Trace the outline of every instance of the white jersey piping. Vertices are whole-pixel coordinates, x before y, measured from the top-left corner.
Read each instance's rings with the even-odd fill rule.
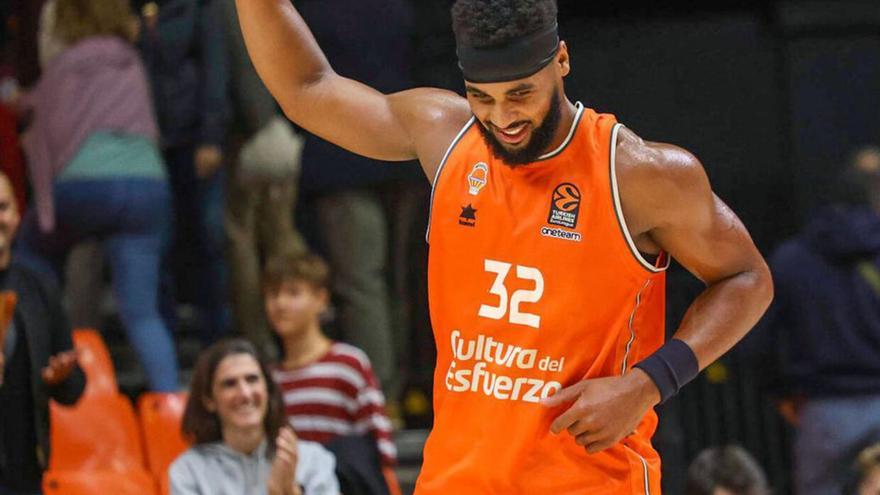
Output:
[[[462,138],[475,121],[476,117],[472,116],[462,128],[450,144],[439,165],[435,173],[435,176],[433,181],[429,206],[429,215],[428,224],[425,236],[426,242],[429,242],[429,238],[431,225],[431,218],[433,210],[434,197],[441,173],[454,148]]]
[[[638,457],[642,465],[644,477],[644,491],[645,495],[650,495],[649,473],[648,469],[647,462],[640,454],[633,449],[625,445],[623,446],[629,450]]]
[[[635,305],[630,315],[628,322],[628,328],[630,332],[630,338],[626,345],[625,352],[621,369],[621,375],[626,373],[628,366],[628,357],[636,336],[634,326],[634,320],[636,313],[640,306],[642,293],[650,285],[651,281],[647,280],[636,296],[636,300]]]
[[[621,204],[616,172],[616,150],[618,133],[623,124],[618,123],[614,125],[611,135],[610,152],[610,178],[615,211],[622,234],[624,237],[631,253],[642,266],[651,273],[658,273],[663,272],[669,265],[668,261],[664,267],[657,267],[645,260],[637,248],[633,240],[625,220]]]

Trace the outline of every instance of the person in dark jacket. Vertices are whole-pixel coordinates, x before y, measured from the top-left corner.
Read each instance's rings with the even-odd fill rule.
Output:
[[[422,177],[418,166],[383,163],[354,154],[309,133],[304,133],[306,139],[302,160],[301,193],[313,200],[322,251],[330,263],[333,274],[334,299],[338,304],[337,328],[342,339],[367,352],[388,400],[395,401],[400,387],[388,285],[386,280],[388,267],[389,225],[393,219],[385,210],[379,188],[397,180]],[[410,39],[413,16],[411,5],[402,0],[304,0],[296,2],[296,6],[336,71],[388,94],[411,87]]]
[[[49,457],[49,398],[63,405],[73,405],[84,391],[85,377],[78,365],[72,342],[69,324],[63,311],[58,293],[34,273],[12,260],[11,247],[20,219],[11,184],[5,175],[0,174],[0,290],[15,292],[18,301],[4,340],[0,345],[0,446],[0,495],[40,494],[42,473],[46,469]]]
[[[230,130],[225,191],[225,226],[230,299],[235,330],[252,341],[263,357],[277,358],[278,350],[264,311],[260,279],[264,261],[284,254],[299,254],[305,251],[305,244],[298,231],[294,228],[293,215],[297,195],[302,139],[292,133],[289,123],[260,79],[248,55],[240,28],[234,0],[215,0],[224,26],[230,71],[230,94],[235,118]],[[278,139],[274,129],[287,130],[291,139]],[[255,154],[263,159],[247,160]],[[267,155],[276,155],[282,160],[272,159]]]
[[[799,235],[778,247],[770,260],[776,288],[776,299],[746,346],[750,349],[762,349],[767,369],[763,376],[781,398],[780,411],[798,428],[795,444],[795,486],[797,495],[840,493],[850,461],[863,447],[880,441],[880,149],[867,148],[855,153],[853,163],[842,182],[847,185],[836,203],[819,211]]]
[[[214,0],[136,0],[133,4],[141,11],[141,27],[138,45],[148,71],[159,126],[162,152],[169,174],[176,223],[171,271],[165,274],[166,292],[170,289],[168,279],[172,271],[177,279],[172,285],[179,290],[178,299],[196,304],[205,318],[202,335],[203,343],[210,343],[224,333],[229,325],[229,313],[226,301],[224,255],[222,146],[226,135],[229,116],[228,67],[223,27]],[[170,300],[163,300],[163,311],[167,319],[174,323]]]

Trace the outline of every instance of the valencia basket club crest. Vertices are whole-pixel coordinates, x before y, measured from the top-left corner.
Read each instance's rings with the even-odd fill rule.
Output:
[[[480,162],[475,164],[467,178],[468,180],[468,190],[469,194],[474,196],[478,195],[485,186],[488,180],[488,173],[489,171],[487,163]]]
[[[581,194],[578,188],[574,184],[568,183],[562,183],[556,187],[552,195],[551,205],[548,220],[549,224],[572,229],[577,225],[581,201]]]

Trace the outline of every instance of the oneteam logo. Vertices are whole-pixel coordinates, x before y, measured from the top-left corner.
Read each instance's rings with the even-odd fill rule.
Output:
[[[541,232],[542,236],[549,237],[577,242],[579,242],[582,240],[582,236],[579,232],[574,232],[558,228],[546,227],[546,226],[541,228]]]

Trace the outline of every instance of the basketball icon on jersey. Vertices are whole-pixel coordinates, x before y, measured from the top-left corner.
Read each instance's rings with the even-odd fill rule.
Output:
[[[581,199],[581,194],[578,188],[574,184],[568,183],[562,183],[556,187],[552,195],[551,207],[548,222],[549,224],[569,228],[575,228],[577,224]]]
[[[485,162],[480,162],[475,164],[467,178],[468,180],[469,194],[475,196],[479,194],[479,193],[486,184],[488,180],[488,166]]]

